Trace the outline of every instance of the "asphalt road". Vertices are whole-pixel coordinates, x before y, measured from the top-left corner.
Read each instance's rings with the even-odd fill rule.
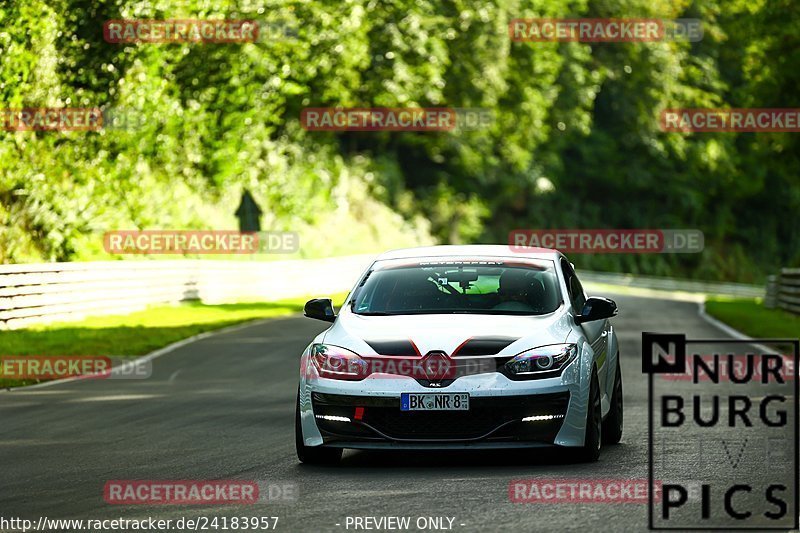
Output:
[[[647,381],[640,368],[642,331],[682,332],[693,338],[725,338],[725,334],[699,317],[696,303],[618,296],[620,313],[615,322],[621,346],[625,407],[625,432],[621,444],[605,448],[599,463],[571,465],[568,456],[532,451],[378,453],[347,451],[339,468],[300,466],[294,453],[293,424],[299,353],[324,324],[299,317],[263,322],[198,340],[153,360],[153,377],[143,380],[98,380],[70,382],[39,389],[0,393],[0,515],[4,517],[102,518],[278,516],[278,531],[346,531],[347,516],[410,516],[413,531],[417,517],[452,517],[455,531],[560,531],[639,531],[647,529],[647,506],[640,503],[515,504],[509,501],[509,482],[513,479],[647,479]],[[298,489],[295,501],[219,506],[178,506],[108,505],[102,497],[106,480],[253,480]],[[733,478],[747,476],[757,483],[770,481],[775,474],[749,457],[759,451],[748,447],[734,473],[714,438],[709,441],[705,456],[679,465],[678,477],[695,480],[717,473]],[[690,457],[684,443],[673,441],[661,444],[660,453]],[[725,433],[733,443],[742,430],[733,428]]]

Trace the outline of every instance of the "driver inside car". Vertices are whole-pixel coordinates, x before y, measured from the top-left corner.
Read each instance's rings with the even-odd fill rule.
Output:
[[[532,311],[532,307],[530,304],[530,297],[534,280],[530,272],[519,269],[509,268],[502,273],[499,279],[499,286],[497,291],[497,295],[499,303],[492,308],[496,310],[511,311]]]

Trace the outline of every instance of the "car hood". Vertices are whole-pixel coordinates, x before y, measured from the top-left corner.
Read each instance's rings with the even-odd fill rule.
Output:
[[[572,327],[563,306],[553,313],[540,316],[445,314],[383,316],[361,316],[344,309],[324,337],[324,343],[345,347],[362,355],[423,355],[431,351],[442,351],[449,355],[476,355],[515,354],[532,347],[565,342]]]

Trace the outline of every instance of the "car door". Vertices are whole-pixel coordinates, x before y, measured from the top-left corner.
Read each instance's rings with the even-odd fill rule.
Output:
[[[609,332],[609,320],[597,320],[579,325],[596,355],[599,384],[603,392],[607,391],[606,380],[608,371],[606,363],[607,357],[607,340]],[[562,270],[564,274],[574,315],[580,314],[586,302],[586,296],[581,283],[570,263],[562,258]]]

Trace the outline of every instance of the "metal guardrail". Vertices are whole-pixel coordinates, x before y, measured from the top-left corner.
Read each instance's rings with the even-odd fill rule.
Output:
[[[800,269],[783,268],[778,276],[769,276],[767,284],[766,295],[764,302],[765,308],[779,308],[796,314],[800,314]]]
[[[640,288],[661,290],[673,292],[702,293],[751,298],[763,297],[765,293],[764,286],[739,283],[725,283],[698,281],[682,279],[614,273],[577,271],[581,281]]]
[[[78,320],[86,316],[128,313],[156,304],[173,304],[184,301],[197,300],[212,304],[248,301],[270,301],[314,294],[322,295],[349,290],[361,272],[368,266],[373,256],[362,255],[318,260],[260,261],[188,260],[164,261],[158,260],[6,265],[0,265],[0,329],[15,329],[39,323]]]

